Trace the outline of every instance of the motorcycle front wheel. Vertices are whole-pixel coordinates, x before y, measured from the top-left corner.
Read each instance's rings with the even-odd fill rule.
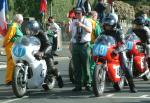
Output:
[[[25,95],[27,90],[26,84],[27,83],[23,82],[24,74],[25,76],[23,69],[22,70],[20,66],[16,66],[14,69],[13,75],[12,86],[13,91],[16,96],[20,98],[24,96]]]
[[[93,91],[95,96],[98,97],[102,95],[103,95],[105,88],[106,73],[106,71],[103,65],[104,64],[98,64],[97,66],[96,64],[93,74]]]

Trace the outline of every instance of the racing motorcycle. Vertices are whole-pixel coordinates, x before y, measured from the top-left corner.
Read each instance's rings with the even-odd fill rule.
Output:
[[[138,36],[135,36],[137,35],[133,33],[129,35],[126,38],[127,48],[128,50],[127,55],[130,61],[130,67],[132,71],[134,77],[139,77],[144,78],[142,79],[146,81],[150,79],[150,72],[148,68],[148,64],[146,52],[146,48],[148,45],[143,44]]]
[[[30,37],[25,36],[23,37],[13,45],[12,53],[13,59],[15,63],[15,66],[13,74],[12,87],[14,94],[18,97],[23,97],[26,93],[28,88],[29,89],[33,89],[41,87],[45,88],[43,89],[45,90],[49,90],[53,88],[54,88],[56,80],[55,78],[56,78],[53,74],[49,75],[47,73],[47,67],[46,62],[43,58],[45,57],[42,57],[42,59],[38,60],[35,58],[34,54],[37,53],[40,48],[41,43],[40,43],[39,39],[33,36],[28,36]],[[52,60],[53,62],[53,58],[51,58]]]
[[[94,44],[93,51],[92,49],[93,58],[96,63],[96,65],[93,74],[93,89],[94,95],[98,97],[99,96],[103,95],[105,89],[105,85],[106,81],[108,81],[112,83],[115,90],[119,91],[119,90],[123,89],[124,85],[125,77],[122,69],[121,68],[119,58],[119,54],[114,55],[112,52],[116,49],[117,46],[116,43],[115,39],[112,36],[102,35],[101,36],[97,38],[96,42]]]

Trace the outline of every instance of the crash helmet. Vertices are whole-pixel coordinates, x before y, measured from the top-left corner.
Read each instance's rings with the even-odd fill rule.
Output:
[[[30,20],[29,22],[28,20],[26,27],[25,28],[26,34],[28,34],[33,35],[38,33],[41,28],[39,23],[35,20]]]
[[[103,28],[106,24],[107,25],[111,26],[111,28],[115,28],[117,23],[115,18],[113,17],[105,17],[102,22]]]
[[[118,15],[115,13],[108,13],[106,16],[106,17],[111,18],[113,18],[117,24],[118,20]]]
[[[138,16],[140,17],[136,17],[133,22],[133,24],[144,26],[145,24],[145,18],[142,16]]]

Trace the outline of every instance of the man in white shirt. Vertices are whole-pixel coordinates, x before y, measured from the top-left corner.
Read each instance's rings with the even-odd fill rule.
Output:
[[[75,88],[71,91],[81,91],[82,89],[82,82],[85,87],[85,90],[90,91],[91,84],[90,81],[91,81],[90,74],[89,66],[90,50],[90,44],[91,38],[92,26],[91,22],[89,22],[84,16],[83,17],[84,13],[82,8],[76,8],[75,13],[77,19],[73,20],[70,24],[68,30],[68,32],[70,32],[72,36],[71,40],[72,50],[71,49],[72,54],[73,64],[75,71]],[[85,75],[83,79],[82,79],[83,75],[82,77],[83,73]],[[83,80],[83,83],[82,81]]]

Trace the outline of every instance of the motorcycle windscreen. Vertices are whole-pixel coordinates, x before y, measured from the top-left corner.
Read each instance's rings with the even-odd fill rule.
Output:
[[[106,56],[108,49],[108,47],[115,45],[116,45],[116,43],[115,39],[111,36],[102,34],[102,35],[97,38],[94,44],[93,49],[92,51],[94,56],[102,56],[102,57]]]
[[[125,38],[127,47],[127,51],[128,50],[130,51],[134,49],[135,42],[140,41],[140,38],[138,36],[137,37],[135,33],[132,33]]]
[[[37,37],[31,36],[24,36],[21,38],[16,42],[14,44],[12,48],[12,53],[14,57],[21,58],[25,55],[27,54],[25,53],[29,51],[25,49],[27,48],[26,47],[32,46],[33,47],[31,48],[36,47],[37,50],[39,50],[41,44],[39,40],[40,39],[35,38]]]

